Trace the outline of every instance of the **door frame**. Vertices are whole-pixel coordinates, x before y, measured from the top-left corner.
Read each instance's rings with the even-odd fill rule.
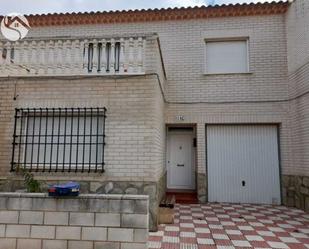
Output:
[[[165,161],[167,175],[166,180],[166,182],[167,190],[176,191],[196,191],[196,185],[197,187],[196,178],[196,172],[197,168],[196,157],[196,153],[197,146],[195,141],[195,145],[194,143],[194,139],[196,140],[196,130],[195,126],[177,126],[169,125],[171,126],[167,126],[166,133],[166,163]],[[192,186],[187,188],[176,188],[170,185],[169,186],[170,165],[169,161],[170,161],[171,150],[170,147],[172,145],[170,137],[170,134],[190,134],[192,143],[191,144],[192,152],[191,156],[192,174],[191,176],[193,181]]]
[[[278,205],[282,205],[283,201],[282,176],[282,166],[281,145],[281,126],[282,124],[277,122],[271,123],[267,122],[255,123],[239,122],[241,123],[206,123],[205,126],[205,153],[206,159],[205,161],[206,165],[206,169],[207,189],[207,196],[209,196],[209,185],[208,187],[209,182],[208,165],[209,165],[207,153],[208,153],[207,143],[208,141],[207,126],[218,125],[225,126],[225,125],[229,126],[246,125],[258,126],[269,125],[276,126],[277,130],[277,134],[278,158],[279,176],[280,196],[280,204]]]

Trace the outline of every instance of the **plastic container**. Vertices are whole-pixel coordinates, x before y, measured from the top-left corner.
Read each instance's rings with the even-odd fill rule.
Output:
[[[56,185],[50,185],[48,189],[49,196],[78,196],[80,191],[80,184],[75,182],[68,182],[68,183]]]

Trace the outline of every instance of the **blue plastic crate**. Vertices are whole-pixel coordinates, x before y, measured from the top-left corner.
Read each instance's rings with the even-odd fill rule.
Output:
[[[80,191],[80,184],[75,182],[68,182],[68,183],[56,185],[50,185],[48,189],[49,196],[78,196]]]

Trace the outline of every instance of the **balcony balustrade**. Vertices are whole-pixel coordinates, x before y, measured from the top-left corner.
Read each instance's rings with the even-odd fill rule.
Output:
[[[147,36],[129,36],[131,37],[109,38],[93,38],[89,39],[75,38],[58,38],[26,39],[16,42],[0,40],[0,77],[50,76],[98,75],[136,75],[145,73],[145,51]]]

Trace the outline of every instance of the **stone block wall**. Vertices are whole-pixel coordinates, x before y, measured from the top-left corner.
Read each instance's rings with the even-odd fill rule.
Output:
[[[292,207],[296,207],[304,210],[309,212],[309,177],[303,176],[284,175],[282,178],[283,203],[283,204]]]
[[[133,181],[129,182],[125,181],[106,181],[98,179],[88,180],[82,178],[74,177],[80,183],[81,189],[81,193],[86,194],[106,194],[129,195],[147,195],[149,198],[149,231],[156,231],[158,222],[158,210],[159,204],[165,194],[166,184],[166,175],[163,175],[158,182],[141,182]],[[0,192],[17,192],[21,193],[26,191],[26,187],[23,179],[19,177],[14,174],[11,178],[2,180],[0,178]],[[48,175],[44,176],[36,176],[41,184],[41,191],[47,192],[48,185],[53,184],[60,184],[66,182],[66,181],[54,179],[55,180],[50,180]]]
[[[148,238],[148,221],[149,209],[148,196],[138,195],[100,195],[94,194],[80,195],[79,197],[59,198],[51,198],[43,194],[0,193],[0,249],[80,249],[146,249]]]
[[[207,175],[203,173],[197,173],[197,189],[198,201],[201,203],[206,203],[208,200],[208,186]]]

